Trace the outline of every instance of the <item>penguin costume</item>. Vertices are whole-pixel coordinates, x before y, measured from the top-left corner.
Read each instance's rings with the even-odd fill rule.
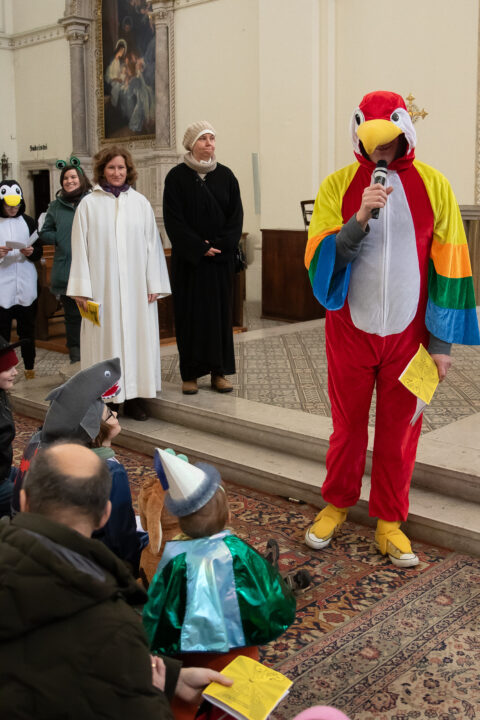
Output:
[[[375,537],[377,548],[397,566],[408,567],[419,562],[399,524],[407,518],[409,489],[421,427],[421,419],[411,426],[417,399],[397,380],[421,344],[427,347],[444,376],[448,367],[451,343],[480,344],[468,247],[459,208],[447,179],[435,169],[415,159],[416,134],[402,96],[381,90],[366,95],[352,115],[351,132],[356,162],[326,177],[318,192],[311,221],[305,260],[314,294],[327,311],[325,327],[329,393],[332,411],[333,429],[326,460],[327,476],[321,491],[327,504],[304,537],[308,546],[318,549],[328,546],[336,529],[345,521],[348,509],[359,500],[367,449],[369,412],[374,386],[376,390],[376,414],[369,508],[370,516],[379,518]],[[372,179],[379,158],[384,158],[385,187]],[[377,220],[371,212],[380,209]]]
[[[0,333],[8,342],[10,339],[12,322],[15,318],[17,325],[17,334],[22,339],[21,352],[25,368],[25,376],[29,379],[34,378],[35,346],[35,323],[37,304],[37,273],[34,262],[40,259],[43,253],[43,249],[36,232],[36,224],[33,218],[25,214],[25,204],[21,187],[16,180],[6,180],[0,183]]]

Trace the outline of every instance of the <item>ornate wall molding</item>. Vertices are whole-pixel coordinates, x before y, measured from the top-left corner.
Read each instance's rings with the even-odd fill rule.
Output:
[[[63,37],[63,30],[57,24],[47,26],[30,31],[1,36],[0,39],[0,48],[3,49],[15,50],[58,40]]]
[[[208,2],[212,2],[216,0],[174,0],[173,7],[174,10],[195,5],[204,4]]]

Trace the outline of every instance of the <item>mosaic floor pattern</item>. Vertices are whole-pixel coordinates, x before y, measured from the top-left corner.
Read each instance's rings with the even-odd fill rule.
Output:
[[[318,320],[294,325],[261,320],[259,303],[246,303],[246,322],[253,331],[235,336],[236,375],[229,377],[233,383],[235,395],[253,401],[325,416],[330,416],[330,407],[327,390],[327,363],[325,353],[324,320]],[[474,347],[454,345],[452,349],[453,364],[446,380],[439,387],[431,404],[424,412],[422,433],[432,431],[466,417],[480,412],[480,346]],[[37,352],[36,371],[38,376],[56,373],[68,363],[68,356],[40,349]],[[175,347],[162,348],[162,381],[181,385],[178,357]],[[375,399],[370,410],[370,424],[374,425]],[[202,378],[198,384],[209,384],[209,378]]]

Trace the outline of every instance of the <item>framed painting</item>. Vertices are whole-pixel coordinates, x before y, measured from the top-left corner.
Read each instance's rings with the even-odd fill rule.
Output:
[[[97,0],[97,39],[98,125],[100,143],[155,139],[157,135],[156,87],[159,70],[157,66],[157,38],[150,0]],[[165,72],[168,79],[168,56]]]

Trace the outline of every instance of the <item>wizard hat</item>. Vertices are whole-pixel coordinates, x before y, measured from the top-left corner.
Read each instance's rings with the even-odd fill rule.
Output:
[[[164,450],[157,448],[155,452],[155,468],[163,487],[167,491],[165,499],[165,505],[172,514],[178,517],[183,517],[191,514],[201,509],[215,494],[221,483],[221,478],[217,468],[205,463],[190,464],[180,457]]]

